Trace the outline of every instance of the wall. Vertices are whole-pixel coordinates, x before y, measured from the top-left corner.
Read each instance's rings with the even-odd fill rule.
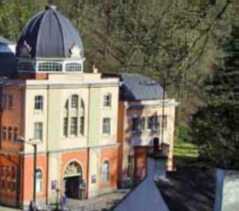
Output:
[[[162,115],[162,101],[156,100],[154,101],[131,102],[121,101],[120,103],[119,116],[124,116],[124,119],[119,117],[119,126],[118,137],[122,146],[122,153],[123,157],[121,166],[121,175],[122,179],[127,178],[128,164],[128,156],[134,154],[139,157],[135,159],[134,165],[136,169],[137,165],[144,166],[144,165],[138,164],[139,160],[144,159],[146,152],[142,153],[138,153],[139,149],[147,152],[147,147],[153,145],[152,141],[155,136],[161,139],[161,133],[156,131],[152,131],[147,129],[140,132],[133,133],[132,128],[132,118],[137,117],[149,117],[153,115]],[[164,135],[163,139],[164,143],[169,144],[169,154],[167,166],[168,170],[173,170],[173,153],[174,141],[175,119],[175,110],[176,102],[173,100],[166,100],[165,104],[164,113],[167,117],[167,128],[164,129]],[[140,171],[144,171],[143,169],[139,170]],[[136,176],[137,169],[135,174]],[[135,150],[132,149],[135,148]]]

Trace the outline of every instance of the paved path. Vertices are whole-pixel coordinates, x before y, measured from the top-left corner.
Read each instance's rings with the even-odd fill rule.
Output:
[[[105,194],[101,196],[87,200],[78,200],[68,199],[67,202],[67,207],[69,211],[102,211],[106,209],[106,210],[110,208],[116,203],[123,198],[128,191],[128,190],[119,190],[113,193]],[[20,209],[16,209],[0,206],[0,211],[20,211]]]
[[[113,193],[107,194],[94,198],[87,200],[77,200],[69,199],[67,203],[67,207],[68,207],[70,211],[100,211],[102,210],[111,208],[113,205],[123,198],[128,191],[129,190],[124,190],[122,191],[118,191]]]

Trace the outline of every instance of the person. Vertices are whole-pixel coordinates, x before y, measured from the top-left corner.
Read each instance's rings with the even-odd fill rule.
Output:
[[[38,210],[34,202],[32,200],[29,205],[29,211],[38,211]]]
[[[61,210],[64,210],[67,202],[67,198],[65,194],[65,193],[61,196],[60,200],[60,204]]]

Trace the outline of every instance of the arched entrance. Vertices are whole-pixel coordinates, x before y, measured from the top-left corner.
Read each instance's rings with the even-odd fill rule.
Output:
[[[83,174],[82,169],[79,163],[75,161],[73,161],[69,163],[69,164],[66,168],[64,174],[65,193],[68,198],[80,199],[84,199],[85,193],[85,183],[83,180]]]

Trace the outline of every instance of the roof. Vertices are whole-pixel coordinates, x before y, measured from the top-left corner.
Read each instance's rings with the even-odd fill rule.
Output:
[[[121,82],[122,80],[121,93],[121,97],[123,100],[132,101],[150,100],[161,99],[163,96],[163,89],[159,83],[160,82],[155,81],[148,77],[144,76],[140,74],[122,73],[124,74],[120,74]]]
[[[214,201],[215,197],[216,181],[216,171],[211,169],[180,169],[175,172],[167,173],[167,180],[159,180],[158,185],[160,191],[170,211],[213,211]]]
[[[137,187],[127,194],[125,198],[112,210],[117,211],[169,211],[167,207],[164,203],[161,195],[157,187],[154,182],[150,179],[144,179]]]
[[[0,77],[7,76],[5,77],[10,77],[14,75],[16,72],[16,58],[14,54],[15,53],[8,51],[10,52],[0,52]]]
[[[0,37],[0,44],[12,44],[14,43],[9,40],[1,36]]]
[[[60,58],[71,57],[73,48],[76,49],[78,57],[83,57],[83,47],[82,42],[80,36],[78,32],[69,20],[65,17],[57,10],[55,6],[47,6],[45,10],[40,12],[31,18],[24,28],[21,35],[17,45],[16,52],[17,57],[29,57],[36,58],[34,57],[45,58]]]

